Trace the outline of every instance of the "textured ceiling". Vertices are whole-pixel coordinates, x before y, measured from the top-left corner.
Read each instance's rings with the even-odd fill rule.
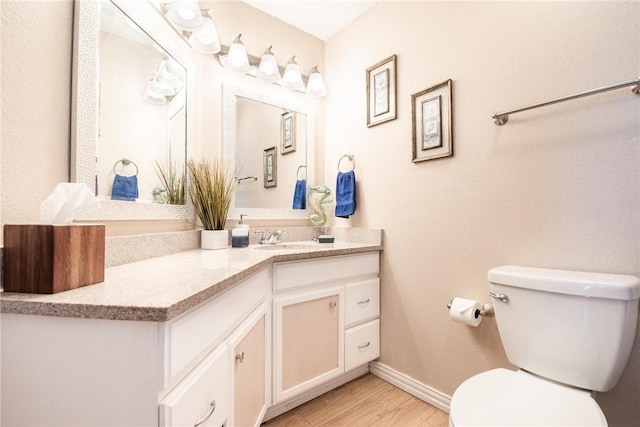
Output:
[[[241,0],[244,2],[264,12],[317,37],[325,41],[344,28],[378,3],[381,0],[251,0]]]

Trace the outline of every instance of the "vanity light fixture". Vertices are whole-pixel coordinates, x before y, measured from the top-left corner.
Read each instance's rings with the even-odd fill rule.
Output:
[[[287,63],[282,80],[282,86],[292,89],[297,90],[303,91],[305,87],[302,78],[299,67],[295,59],[295,55],[291,57]]]
[[[234,40],[229,48],[229,49],[224,66],[228,69],[235,71],[244,73],[250,71],[250,65],[248,60],[246,47],[244,45],[241,40],[241,34],[239,34]]]
[[[197,0],[178,0],[172,3],[167,14],[167,18],[177,27],[182,30],[189,31],[193,31],[204,25],[204,20]]]
[[[306,94],[315,97],[324,97],[327,92],[325,84],[322,76],[316,65],[310,71],[306,90]]]
[[[272,46],[270,46],[264,52],[259,65],[257,73],[257,77],[263,80],[271,82],[277,81],[281,79],[281,77],[279,69],[275,55],[271,51]]]
[[[248,74],[262,80],[275,83],[287,88],[301,92],[314,97],[322,97],[326,95],[327,90],[322,76],[319,71],[317,66],[312,68],[308,77],[301,74],[299,66],[295,60],[295,56],[289,59],[285,68],[278,65],[277,59],[271,50],[272,46],[267,47],[261,58],[248,54],[240,39],[241,35],[238,35],[230,47],[222,45],[220,52],[215,55],[220,65],[227,69]],[[239,68],[237,64],[243,64]],[[305,86],[308,81],[309,85]]]
[[[203,17],[203,25],[193,31],[189,37],[189,42],[194,49],[202,53],[209,54],[213,54],[217,53],[221,50],[221,46],[214,21],[208,15]]]

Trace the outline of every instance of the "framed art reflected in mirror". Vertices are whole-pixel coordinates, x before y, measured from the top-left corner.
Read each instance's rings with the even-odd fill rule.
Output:
[[[277,148],[274,146],[264,150],[263,159],[263,165],[264,187],[265,188],[277,187]]]
[[[296,150],[296,113],[288,111],[281,115],[281,154],[283,155],[297,151]]]

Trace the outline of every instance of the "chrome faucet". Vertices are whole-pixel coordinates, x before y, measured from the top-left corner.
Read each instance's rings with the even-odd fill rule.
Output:
[[[272,233],[267,237],[264,236],[264,231],[260,230],[256,230],[255,233],[261,233],[260,244],[267,245],[271,245],[280,243],[280,238],[283,232],[281,230],[277,230]]]

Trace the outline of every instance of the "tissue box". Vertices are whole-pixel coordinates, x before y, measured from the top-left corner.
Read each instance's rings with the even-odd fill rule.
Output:
[[[104,281],[105,261],[105,225],[79,225],[4,225],[3,282],[4,292],[11,292],[50,294],[72,289]]]

